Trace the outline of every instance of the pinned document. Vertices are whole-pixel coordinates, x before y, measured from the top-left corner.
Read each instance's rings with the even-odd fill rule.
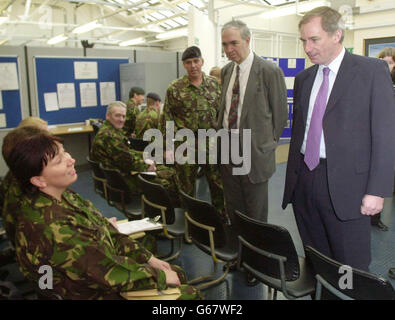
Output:
[[[116,101],[116,95],[115,86],[115,82],[100,82],[100,103],[102,106],[106,106],[112,102]]]
[[[7,127],[6,119],[6,115],[3,113],[1,113],[0,116],[0,128],[4,128]]]
[[[74,108],[76,107],[75,88],[74,83],[58,83],[57,86],[58,104],[59,108]]]
[[[57,94],[56,92],[53,92],[49,93],[44,93],[44,96],[45,108],[47,112],[52,111],[57,111],[59,110]]]
[[[98,64],[97,62],[87,61],[75,61],[74,64],[74,75],[75,79],[98,79]]]
[[[17,71],[16,63],[0,63],[0,90],[18,90],[19,88],[18,76]]]
[[[85,83],[80,83],[80,91],[81,103],[81,107],[96,107],[97,105],[97,96],[96,83],[94,82],[83,82]]]

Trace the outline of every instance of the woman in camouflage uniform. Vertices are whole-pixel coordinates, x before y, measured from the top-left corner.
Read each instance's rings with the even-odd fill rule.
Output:
[[[180,299],[192,299],[201,298],[201,293],[194,288],[185,284],[185,275],[181,269],[156,258],[140,244],[120,232],[89,202],[67,188],[78,179],[74,166],[75,161],[63,148],[60,138],[46,134],[39,134],[17,143],[10,155],[10,170],[21,185],[22,193],[20,200],[20,213],[17,217],[15,243],[17,257],[21,270],[26,277],[38,283],[41,276],[39,272],[41,266],[50,266],[53,273],[53,292],[65,299],[120,299],[120,293],[130,291],[156,288],[162,290],[169,286],[178,286],[181,291]]]

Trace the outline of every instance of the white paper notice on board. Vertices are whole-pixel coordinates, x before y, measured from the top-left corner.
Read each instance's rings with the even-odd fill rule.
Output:
[[[0,63],[0,90],[17,90],[19,89],[19,85],[17,71],[16,63]]]
[[[98,66],[97,62],[80,61],[76,61],[75,63],[74,61],[74,75],[75,79],[98,79]]]
[[[288,69],[295,69],[296,67],[296,59],[291,58],[289,59],[288,60]]]
[[[96,107],[97,105],[97,96],[96,83],[94,82],[87,82],[83,83],[80,83],[80,91],[81,103],[81,107]]]
[[[5,128],[7,126],[6,121],[6,115],[3,113],[1,113],[0,116],[0,128]]]
[[[59,110],[57,94],[56,92],[53,92],[49,93],[44,93],[44,96],[45,108],[47,112],[50,111],[55,111]]]
[[[2,95],[2,91],[0,91],[0,110],[4,109],[3,108],[3,102]]]
[[[102,106],[106,106],[112,102],[116,101],[116,95],[115,86],[115,82],[100,82],[100,101]]]
[[[58,83],[57,86],[58,106],[60,108],[74,108],[76,107],[75,88],[74,83]]]

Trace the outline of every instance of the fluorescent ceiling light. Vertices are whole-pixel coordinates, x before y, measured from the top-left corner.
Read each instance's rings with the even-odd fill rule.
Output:
[[[92,21],[92,22],[85,24],[81,26],[75,28],[72,32],[72,33],[79,34],[87,32],[99,27],[103,26],[96,21]]]
[[[68,39],[68,36],[66,36],[63,34],[56,36],[52,38],[47,41],[47,44],[52,45],[52,44],[56,44],[65,40]]]
[[[0,40],[0,45],[2,45],[6,43],[9,39],[4,39]]]
[[[287,6],[281,6],[280,8],[266,11],[261,14],[260,17],[263,18],[267,18],[267,19],[296,14],[309,11],[317,7],[324,6],[331,6],[330,2],[326,1],[306,1],[302,2],[299,2],[296,10],[296,5],[294,4]]]
[[[181,28],[183,29],[179,29],[166,32],[156,35],[156,38],[159,39],[168,39],[181,37],[186,36],[188,35],[188,31],[187,28]]]
[[[8,20],[8,16],[0,16],[0,26],[2,24]]]
[[[140,44],[145,43],[145,39],[142,37],[138,37],[140,38],[130,39],[132,40],[123,41],[119,43],[119,46],[128,46]]]

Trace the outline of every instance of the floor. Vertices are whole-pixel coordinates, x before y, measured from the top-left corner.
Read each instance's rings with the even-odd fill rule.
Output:
[[[395,205],[393,197],[385,200],[385,207],[382,214],[382,221],[389,226],[389,231],[384,232],[372,227],[372,262],[370,268],[371,272],[389,279],[395,288],[395,280],[389,278],[387,272],[389,268],[395,266]],[[284,211],[281,207],[281,203],[285,177],[286,163],[278,163],[276,172],[269,182],[269,223],[276,224],[286,227],[291,234],[297,250],[300,255],[304,255],[303,249],[291,207],[289,205]],[[207,300],[256,300],[267,299],[267,288],[262,284],[252,287],[246,285],[244,273],[236,270],[229,273],[226,280],[214,287],[208,288],[202,292]],[[211,273],[212,269],[211,258],[192,244],[184,243],[181,255],[171,262],[184,268],[189,279],[205,274]],[[79,179],[71,188],[93,202],[105,217],[116,217],[120,220],[126,218],[123,214],[113,207],[108,206],[106,201],[93,191],[93,185],[90,170],[77,167]],[[197,192],[199,199],[210,201],[206,181],[203,179],[198,181]],[[169,247],[168,240],[159,240],[158,247],[165,252]],[[17,265],[12,265],[11,270],[11,276],[19,280],[20,276],[16,271]],[[279,292],[278,299],[285,299]],[[218,275],[222,270],[222,266],[219,266]],[[300,299],[307,300],[311,297],[305,297]]]
[[[372,262],[370,268],[371,272],[381,276],[390,280],[395,288],[395,280],[388,277],[387,272],[389,268],[395,266],[395,205],[393,197],[385,200],[385,207],[382,214],[382,220],[390,229],[386,232],[380,231],[376,228],[372,228]],[[304,255],[303,248],[291,207],[289,205],[284,211],[281,207],[282,196],[285,177],[286,163],[279,163],[276,172],[270,180],[269,185],[269,215],[268,222],[286,227],[291,234],[299,255]],[[267,288],[262,284],[252,287],[246,286],[244,273],[238,271],[234,271],[229,273],[225,281],[218,285],[204,290],[205,298],[211,300],[255,300],[267,298]],[[182,266],[186,272],[189,279],[212,272],[212,267],[211,258],[193,245],[184,243],[182,251],[180,256],[171,263]],[[109,207],[105,201],[93,192],[92,183],[89,171],[81,171],[77,182],[73,185],[73,189],[92,201],[101,211],[107,217],[115,216],[119,219],[124,219],[124,215],[112,207]],[[207,184],[205,180],[198,180],[197,189],[198,198],[210,201]],[[164,239],[159,242],[159,247],[166,251],[168,244]],[[280,293],[277,299],[285,299]],[[223,270],[220,265],[218,274]],[[310,297],[305,297],[304,299],[310,299]]]

